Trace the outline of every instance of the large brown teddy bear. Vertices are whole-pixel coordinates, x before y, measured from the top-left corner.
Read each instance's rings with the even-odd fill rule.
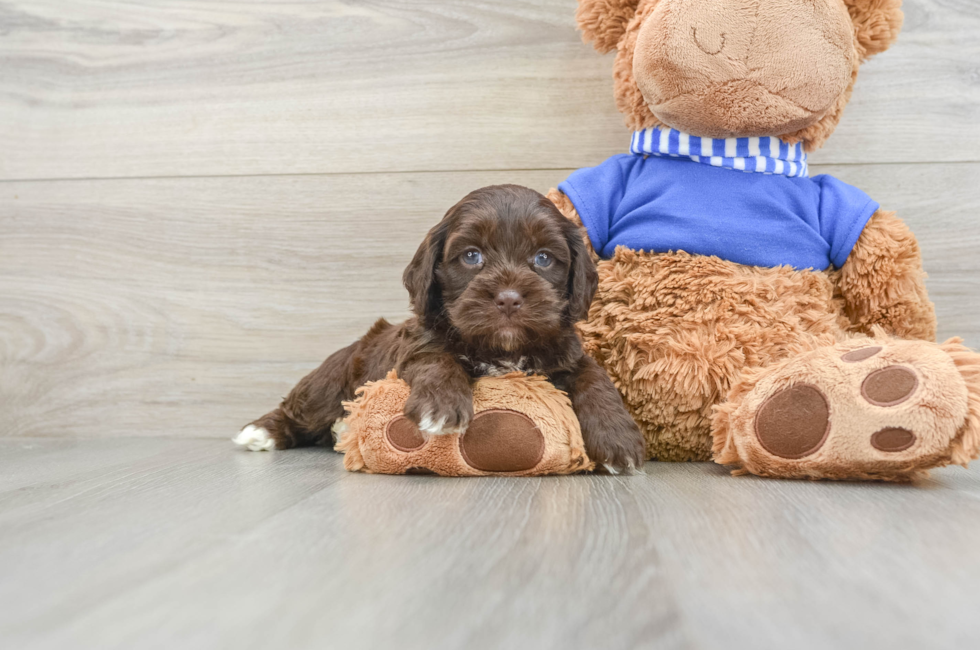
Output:
[[[861,62],[891,45],[902,23],[900,0],[581,0],[577,17],[585,38],[601,53],[616,49],[613,92],[633,134],[629,152],[574,174],[549,195],[567,217],[584,225],[600,265],[600,288],[581,332],[588,351],[607,369],[645,435],[649,458],[672,461],[714,459],[744,472],[773,477],[906,480],[931,467],[974,460],[980,448],[980,357],[954,340],[936,345],[934,308],[927,296],[918,243],[905,224],[861,191],[826,175],[809,178],[805,153],[819,148],[833,131],[849,98]]]

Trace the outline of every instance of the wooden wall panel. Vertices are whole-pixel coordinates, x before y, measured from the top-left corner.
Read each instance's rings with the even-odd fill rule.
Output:
[[[626,148],[628,135],[611,97],[611,54],[602,58],[581,42],[574,24],[575,0],[424,1],[263,3],[205,0],[189,3],[178,0],[19,0],[0,5],[0,179],[37,179],[448,170],[562,169],[593,164]],[[973,0],[906,0],[906,28],[896,47],[865,66],[842,125],[816,162],[848,163],[975,160],[980,146],[980,90],[975,63],[980,59],[980,5]]]
[[[275,405],[279,397],[334,349],[356,339],[378,316],[399,319],[407,314],[407,297],[400,283],[401,273],[424,234],[454,202],[471,189],[491,183],[518,182],[546,191],[572,170],[473,172],[0,183],[0,403],[4,417],[0,435],[152,436],[229,436],[238,426]],[[858,185],[903,216],[920,236],[944,335],[962,334],[974,345],[980,344],[980,263],[977,259],[980,163],[969,164],[832,166],[817,169]]]
[[[224,435],[267,407],[332,350],[356,338],[377,317],[402,318],[408,303],[399,276],[426,229],[466,191],[488,183],[512,181],[547,190],[573,170],[624,150],[627,136],[611,95],[611,56],[598,57],[574,30],[574,0],[500,0],[262,3],[227,1],[16,0],[0,5],[0,406],[5,417],[0,435]],[[811,163],[859,186],[905,217],[920,236],[941,321],[941,336],[960,334],[980,346],[980,291],[976,260],[980,173],[980,95],[975,62],[980,59],[980,6],[972,0],[905,0],[906,28],[897,46],[865,66],[841,128]]]

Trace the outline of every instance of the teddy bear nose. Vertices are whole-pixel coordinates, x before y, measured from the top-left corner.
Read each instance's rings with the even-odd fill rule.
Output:
[[[523,304],[523,296],[518,292],[512,289],[501,290],[496,296],[495,301],[497,308],[505,314],[509,316],[516,312]]]

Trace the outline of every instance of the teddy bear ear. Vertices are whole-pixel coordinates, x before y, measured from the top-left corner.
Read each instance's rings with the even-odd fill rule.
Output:
[[[592,42],[596,50],[601,53],[606,53],[616,48],[618,43],[625,32],[629,22],[633,17],[640,0],[579,0],[576,18],[578,24],[583,33],[583,41]]]
[[[862,60],[886,50],[896,39],[901,28],[904,18],[901,8],[902,0],[843,0],[851,17],[854,28],[858,53]]]

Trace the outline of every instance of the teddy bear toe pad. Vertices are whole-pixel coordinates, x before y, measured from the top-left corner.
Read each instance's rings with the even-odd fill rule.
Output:
[[[915,434],[908,430],[898,427],[888,427],[875,432],[872,436],[870,442],[872,446],[881,451],[888,452],[896,452],[903,451],[913,445],[915,441]]]
[[[412,451],[420,448],[425,444],[425,440],[418,428],[413,422],[403,415],[399,415],[388,422],[385,430],[385,434],[389,444],[397,450],[405,452]]]
[[[912,397],[918,384],[918,379],[916,373],[910,369],[900,366],[890,366],[870,373],[861,384],[861,394],[869,403],[879,406],[887,407],[897,405]]]
[[[719,462],[741,464],[744,470],[760,475],[800,478],[853,478],[893,480],[908,479],[924,469],[949,462],[950,448],[968,414],[967,385],[950,357],[936,344],[913,341],[893,341],[883,346],[870,346],[856,341],[820,349],[761,374],[754,385],[737,398],[729,419],[730,450],[719,454]]]

